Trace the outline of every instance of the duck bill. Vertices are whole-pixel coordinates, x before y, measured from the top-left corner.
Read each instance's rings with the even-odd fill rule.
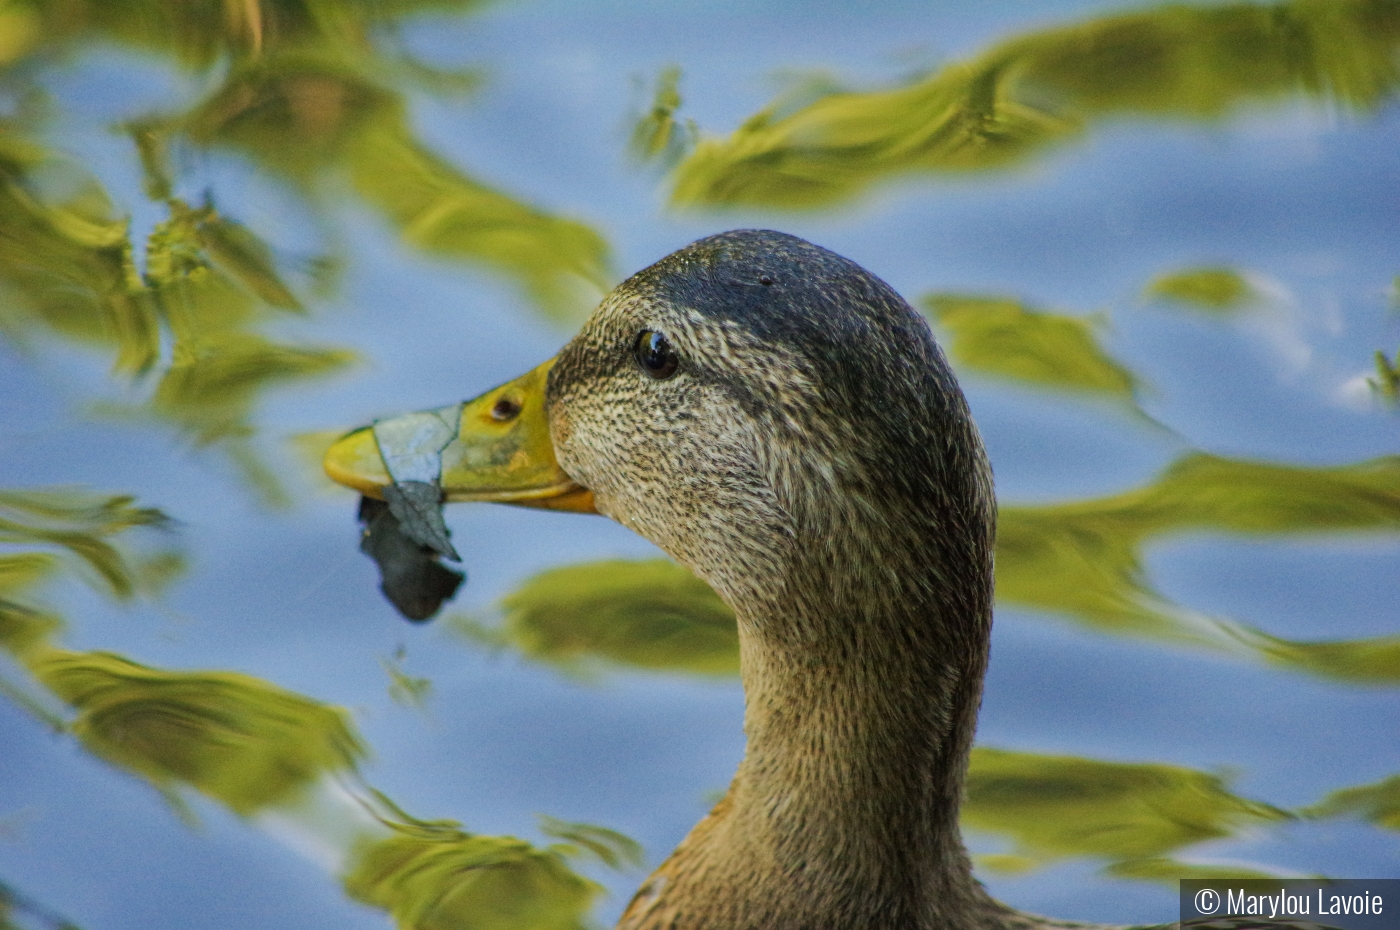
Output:
[[[592,493],[572,480],[556,462],[545,407],[545,383],[553,358],[520,377],[463,403],[382,420],[342,437],[327,452],[323,464],[329,478],[368,497],[383,499],[385,487],[418,481],[440,487],[443,501],[484,501],[596,514]]]

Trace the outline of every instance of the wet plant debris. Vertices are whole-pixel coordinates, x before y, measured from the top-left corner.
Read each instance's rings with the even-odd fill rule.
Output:
[[[442,519],[440,497],[431,504],[411,492],[407,494],[394,494],[391,503],[362,496],[357,519],[363,525],[360,550],[375,561],[380,571],[382,592],[401,615],[412,622],[424,622],[431,619],[446,601],[452,599],[465,579],[465,573],[443,566],[441,557],[461,561],[448,540],[448,531]],[[386,488],[386,497],[401,489],[396,485]]]

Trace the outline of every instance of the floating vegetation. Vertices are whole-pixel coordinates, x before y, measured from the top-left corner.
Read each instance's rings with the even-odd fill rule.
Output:
[[[781,113],[776,104],[750,118],[726,140],[704,139],[675,172],[672,201],[679,206],[731,205],[813,208],[856,197],[874,183],[902,174],[967,172],[1004,168],[1086,134],[1098,122],[1128,116],[1164,120],[1220,120],[1241,107],[1298,98],[1360,111],[1373,110],[1393,95],[1400,84],[1400,6],[1390,0],[1293,0],[1272,5],[1168,6],[1100,18],[1011,39],[970,60],[947,65],[931,75],[885,91],[829,94],[792,113]]]
[[[961,820],[966,828],[1008,836],[1015,844],[1013,853],[978,857],[980,864],[995,871],[1013,872],[1042,867],[1062,858],[1085,856],[1107,861],[1110,874],[1175,881],[1184,870],[1198,877],[1239,876],[1239,864],[1198,871],[1170,860],[1169,854],[1195,843],[1233,835],[1248,827],[1283,821],[1293,816],[1282,809],[1236,796],[1218,776],[1166,764],[1126,764],[1067,756],[1053,756],[980,747],[973,750]]]
[[[1134,393],[1139,383],[1133,373],[1102,349],[1095,332],[1095,319],[1031,310],[1013,299],[952,294],[930,294],[921,301],[937,323],[951,335],[949,354],[963,368],[977,373],[1012,379],[1036,386],[1098,394],[1136,408]]]
[[[1227,267],[1199,267],[1165,274],[1153,279],[1144,289],[1144,296],[1149,299],[1167,299],[1218,315],[1225,315],[1240,309],[1255,298],[1254,290],[1238,271]]]

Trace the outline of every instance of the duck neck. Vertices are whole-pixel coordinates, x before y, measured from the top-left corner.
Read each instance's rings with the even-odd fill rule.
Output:
[[[738,615],[748,750],[725,797],[638,894],[621,925],[630,928],[930,928],[980,930],[999,925],[1003,909],[989,898],[972,876],[956,820],[975,726],[990,636],[990,524],[984,515],[982,534],[950,532],[905,539],[887,525],[875,556],[852,563],[861,547],[849,533],[829,534],[787,549],[789,557],[746,589],[728,591]],[[970,549],[949,552],[949,541],[962,538]]]
[[[741,659],[746,698],[747,752],[729,792],[731,830],[744,839],[754,866],[772,870],[805,900],[817,889],[849,889],[853,900],[915,926],[934,916],[950,927],[979,900],[957,823],[963,780],[974,732],[985,664],[987,618],[948,617],[954,605],[904,590],[827,592],[827,596],[786,598],[786,609],[741,617]]]
[[[973,877],[958,826],[958,811],[980,700],[990,641],[994,507],[989,476],[970,426],[968,435],[948,440],[953,448],[969,450],[966,461],[915,469],[903,490],[895,483],[848,486],[781,499],[769,520],[708,557],[693,559],[737,613],[748,748],[725,797],[639,892],[620,925],[629,928],[823,928],[980,930],[1007,925],[1005,908],[991,900]],[[781,488],[821,488],[819,474],[772,485]]]

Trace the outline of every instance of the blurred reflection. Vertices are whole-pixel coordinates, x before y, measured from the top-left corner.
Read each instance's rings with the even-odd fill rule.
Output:
[[[411,675],[404,668],[406,650],[401,644],[395,651],[391,659],[381,659],[381,665],[389,677],[390,683],[388,690],[390,698],[401,705],[421,709],[425,707],[433,689],[432,681],[425,677]]]
[[[118,218],[103,188],[76,164],[37,148],[10,126],[0,130],[0,181],[0,286],[7,299],[0,302],[0,331],[22,342],[36,329],[112,351],[114,372],[130,377],[152,376],[155,385],[138,413],[171,422],[198,445],[221,444],[266,499],[281,501],[280,484],[251,449],[252,415],[261,392],[272,386],[334,371],[353,359],[346,351],[278,344],[256,331],[278,313],[300,310],[299,302],[279,277],[270,249],[248,229],[221,216],[209,203],[195,209],[172,195],[161,144],[144,128],[132,129],[140,149],[148,191],[163,201],[169,215],[148,236],[144,272],[136,267],[126,221]],[[162,343],[169,341],[168,357],[162,359]]]
[[[453,618],[457,627],[475,640],[516,648],[529,657],[582,673],[601,665],[708,674],[738,674],[738,639],[732,612],[711,589],[682,566],[666,560],[640,561],[603,561],[557,568],[532,576],[502,601],[503,622],[497,627],[487,627],[466,617]]]
[[[995,871],[1016,872],[1042,867],[1064,857],[1086,856],[1109,861],[1110,874],[1174,881],[1186,874],[1192,877],[1242,876],[1240,864],[1208,868],[1173,862],[1167,855],[1187,845],[1231,835],[1253,826],[1288,819],[1291,815],[1281,809],[1233,795],[1218,776],[1169,765],[1112,763],[1069,756],[1050,756],[979,747],[973,750],[961,820],[966,828],[1005,835],[1014,842],[1014,853],[978,856],[978,864]],[[1268,877],[1268,872],[1253,872],[1257,877]]]
[[[629,146],[634,157],[641,162],[656,162],[668,168],[673,167],[693,146],[699,130],[692,120],[678,121],[675,114],[682,104],[679,85],[682,72],[679,67],[669,66],[658,74],[652,105],[646,112],[634,120]]]
[[[1326,469],[1229,460],[1195,452],[1178,460],[1150,485],[1112,497],[1044,506],[1001,506],[996,564],[998,603],[1050,611],[1097,630],[1210,648],[1330,679],[1369,684],[1400,683],[1400,635],[1348,641],[1291,641],[1231,620],[1202,614],[1168,600],[1152,588],[1141,565],[1141,550],[1149,541],[1175,533],[1210,532],[1271,536],[1400,528],[1400,457]],[[715,674],[737,674],[737,638],[732,613],[711,590],[682,567],[665,560],[596,562],[555,569],[534,576],[501,602],[503,619],[499,627],[457,617],[457,626],[477,641],[512,647],[533,658],[572,669],[611,665]]]
[[[1295,816],[1282,809],[1233,795],[1219,776],[1169,765],[1113,763],[1084,758],[1037,755],[982,747],[974,750],[962,818],[968,828],[1006,835],[1016,842],[1014,853],[979,857],[981,865],[994,870],[1015,871],[1043,867],[1063,858],[1085,856],[1107,861],[1109,874],[1146,879],[1174,880],[1182,876],[1242,875],[1240,865],[1213,867],[1185,864],[1170,857],[1184,847]],[[570,669],[597,667],[597,663],[655,669],[737,673],[737,644],[732,615],[717,596],[680,566],[662,560],[639,562],[604,562],[551,570],[529,580],[503,602],[504,623],[495,629],[458,618],[470,635]],[[1335,816],[1393,802],[1394,786],[1388,784],[1338,793],[1309,814]],[[1235,523],[1277,521],[1277,515],[1256,514],[1251,518],[1236,516]],[[1262,866],[1244,871],[1263,877],[1274,873]]]
[[[35,901],[23,895],[3,882],[0,882],[0,930],[36,930],[41,927],[45,930],[80,930],[77,926]]]
[[[26,128],[15,120],[0,120],[0,283],[7,299],[0,301],[0,331],[12,339],[21,339],[38,326],[77,342],[117,348],[116,369],[131,373],[145,371],[155,362],[159,343],[154,309],[133,262],[126,221],[118,217],[103,187],[77,164],[49,152],[27,137]]]
[[[281,800],[326,772],[349,771],[364,751],[343,712],[247,676],[227,672],[181,673],[154,670],[108,652],[73,652],[53,644],[63,625],[59,617],[27,604],[38,582],[54,576],[62,563],[42,549],[0,556],[0,644],[31,674],[41,691],[20,684],[13,687],[32,708],[49,708],[60,701],[59,726],[79,739],[90,752],[147,780],[175,801],[174,787],[192,787],[244,816]],[[128,530],[164,525],[161,512],[134,506],[131,499],[74,491],[0,491],[0,542],[60,548],[86,568],[89,583],[113,597],[127,599],[171,578],[182,564],[178,552],[165,551],[143,561],[134,552]]]
[[[1165,274],[1153,279],[1144,289],[1144,297],[1167,299],[1218,315],[1225,315],[1243,308],[1256,298],[1254,290],[1239,272],[1227,267],[1201,267]]]
[[[169,520],[160,510],[136,506],[132,497],[104,495],[76,488],[50,488],[46,489],[0,489],[0,543],[45,547],[41,550],[0,554],[0,598],[15,597],[48,577],[61,566],[60,554],[76,562],[84,577],[110,595],[125,600],[137,595],[157,592],[184,570],[182,553],[170,546],[147,551],[133,546],[128,538],[119,546],[115,538],[137,528],[166,529]]]
[[[162,131],[199,146],[221,146],[240,151],[267,172],[290,180],[315,202],[340,196],[346,188],[383,214],[411,245],[433,253],[475,261],[514,278],[541,307],[558,315],[587,309],[607,287],[606,242],[588,226],[541,212],[468,176],[418,142],[409,121],[403,92],[408,81],[455,91],[472,82],[463,75],[438,73],[392,47],[383,28],[422,10],[466,12],[475,2],[407,2],[366,6],[314,0],[310,3],[262,4],[256,38],[241,50],[218,88],[187,112],[161,118]],[[151,29],[140,38],[160,46],[173,34],[167,27]],[[223,41],[223,23],[203,25],[211,41]]]
[[[1141,548],[1150,540],[1173,533],[1210,532],[1265,536],[1400,529],[1400,458],[1384,458],[1336,468],[1310,468],[1225,459],[1196,452],[1176,461],[1151,485],[1108,498],[1039,507],[1002,506],[999,513],[996,592],[1000,603],[1051,611],[1102,631],[1194,644],[1253,657],[1318,676],[1360,683],[1400,683],[1400,635],[1353,641],[1296,642],[1273,637],[1255,628],[1200,614],[1169,601],[1151,588],[1141,566]]]
[[[384,214],[410,244],[428,252],[480,262],[514,277],[541,307],[556,314],[572,315],[592,304],[607,289],[606,243],[586,225],[544,214],[467,176],[414,140],[401,96],[368,80],[369,71],[355,58],[311,57],[299,52],[276,58],[265,57],[243,72],[233,74],[223,88],[195,109],[168,123],[197,145],[225,145],[247,154],[266,170],[288,177],[310,193],[325,194],[327,181],[347,182],[354,193]]]
[[[26,659],[35,677],[75,711],[69,729],[91,753],[142,777],[173,800],[176,786],[193,788],[244,817],[284,799],[322,774],[350,770],[365,751],[344,712],[251,677],[228,672],[167,672],[142,666],[114,654],[77,653],[50,647]]]
[[[226,448],[268,499],[280,486],[253,453],[256,408],[265,390],[341,370],[353,357],[339,348],[286,344],[267,335],[277,322],[306,311],[312,286],[216,196],[180,198],[171,165],[182,148],[232,151],[330,217],[351,197],[375,211],[415,249],[483,266],[514,281],[542,311],[562,319],[590,306],[612,278],[600,233],[502,192],[428,148],[415,133],[405,90],[462,91],[476,76],[432,70],[396,47],[392,28],[419,11],[469,13],[477,0],[128,2],[40,0],[0,8],[0,67],[11,106],[0,120],[0,335],[23,345],[51,336],[107,353],[115,374],[147,391],[139,411],[174,425],[193,442]],[[155,594],[184,570],[184,555],[164,538],[136,546],[133,531],[160,529],[165,517],[126,498],[69,490],[1,491],[0,568],[0,643],[23,681],[0,676],[0,693],[101,759],[161,790],[173,803],[192,790],[259,825],[292,825],[338,851],[337,873],[352,896],[390,912],[402,927],[580,927],[599,888],[573,871],[568,858],[588,854],[615,868],[638,860],[636,844],[603,828],[544,819],[539,832],[559,842],[544,848],[510,837],[475,836],[453,821],[416,821],[362,781],[357,767],[366,750],[348,712],[244,674],[154,669],[121,655],[61,648],[63,621],[36,594],[69,570],[116,600]],[[676,203],[817,206],[850,198],[902,171],[975,171],[1015,165],[1114,116],[1217,120],[1246,105],[1296,98],[1370,111],[1395,95],[1400,16],[1397,0],[1298,1],[1271,6],[1159,7],[1024,36],[894,90],[860,94],[813,86],[755,115],[727,140],[696,143],[694,125],[678,119],[680,68],[664,69],[630,143],[637,158],[675,168]],[[1093,629],[1215,649],[1351,684],[1400,682],[1400,636],[1348,642],[1293,642],[1174,603],[1153,589],[1142,567],[1142,547],[1170,533],[1217,532],[1263,536],[1398,528],[1400,458],[1318,470],[1191,454],[1146,487],[1098,500],[1002,510],[997,586],[1003,603],[1053,612]],[[1077,855],[1103,859],[1113,875],[1158,878],[1207,873],[1171,859],[1183,847],[1291,816],[1278,808],[1235,796],[1219,777],[1162,764],[1131,765],[985,749],[975,751],[964,814],[969,827],[1010,837],[1013,853],[983,858],[988,868],[1027,869]],[[564,566],[533,577],[503,601],[499,626],[458,620],[466,633],[573,672],[624,668],[723,676],[738,673],[737,638],[729,608],[684,569],[664,560]],[[163,218],[143,244],[133,238],[123,206],[81,163],[41,141],[48,65],[117,43],[199,76],[209,90],[182,112],[123,114],[149,197]],[[1108,398],[1135,407],[1135,374],[1103,350],[1089,319],[1040,312],[1013,301],[938,293],[926,301],[967,369]],[[1257,296],[1238,270],[1194,267],[1152,281],[1145,294],[1227,314]],[[1400,830],[1400,777],[1332,792],[1303,815],[1349,817]],[[0,926],[68,926],[0,883]],[[400,655],[384,663],[395,701],[422,705],[431,684],[404,671]],[[1400,363],[1379,352],[1374,388],[1382,397],[1400,397]],[[423,566],[389,560],[411,574]]]
[[[1400,775],[1394,775],[1377,783],[1334,791],[1316,805],[1301,811],[1305,816],[1322,817],[1355,817],[1387,829],[1400,831]]]
[[[559,841],[552,848],[567,856],[574,857],[587,854],[613,869],[638,868],[644,863],[644,850],[638,843],[621,833],[595,825],[564,821],[542,814],[538,815],[540,832]]]
[[[857,196],[875,181],[910,171],[948,172],[992,169],[1014,164],[1053,145],[1080,137],[1098,120],[1126,115],[1164,119],[1220,119],[1241,106],[1300,96],[1347,109],[1372,110],[1394,94],[1400,76],[1394,55],[1400,44],[1400,3],[1395,0],[1294,0],[1270,6],[1171,6],[1106,17],[1005,41],[971,60],[946,66],[928,77],[891,90],[863,93],[832,93],[789,113],[776,104],[754,115],[726,140],[707,139],[676,169],[672,199],[678,205],[746,204],[791,207],[818,206]]]
[[[1054,314],[1032,310],[1012,299],[952,294],[930,294],[921,301],[938,325],[952,338],[944,343],[960,369],[1027,382],[1031,385],[1096,394],[1125,404],[1140,413],[1133,398],[1139,382],[1133,373],[1101,349],[1094,330],[1101,319]]]
[[[486,837],[465,833],[455,821],[417,821],[394,808],[395,818],[383,820],[393,835],[358,848],[343,881],[352,898],[389,910],[401,927],[416,930],[454,930],[465,927],[484,930],[573,930],[587,926],[584,916],[602,888],[572,871],[564,859],[586,850],[611,866],[640,863],[640,849],[630,839],[606,829],[543,818],[543,832],[566,841],[543,850],[511,837]]]
[[[346,891],[355,899],[388,911],[402,928],[417,930],[454,930],[465,927],[499,930],[570,930],[586,927],[583,917],[602,888],[571,871],[558,855],[509,837],[480,837],[460,832],[450,825],[427,828],[396,826],[400,834],[361,849],[354,867],[345,877]]]
[[[1368,377],[1367,382],[1373,394],[1385,403],[1394,406],[1400,402],[1400,350],[1397,350],[1394,362],[1388,358],[1383,350],[1378,350],[1375,357],[1376,371],[1375,377]]]
[[[174,672],[151,668],[109,652],[78,652],[55,645],[63,620],[32,601],[37,587],[72,562],[100,592],[126,599],[172,577],[180,564],[170,552],[143,560],[131,552],[128,530],[163,525],[160,511],[135,507],[130,499],[73,491],[0,491],[0,542],[42,549],[0,553],[0,645],[33,679],[19,683],[0,678],[0,692],[59,731],[73,735],[88,752],[154,786],[188,819],[183,793],[192,789],[245,818],[315,839],[317,848],[332,850],[342,865],[348,894],[393,913],[403,928],[464,927],[579,928],[600,888],[571,869],[565,857],[589,854],[616,868],[639,859],[639,849],[630,839],[605,828],[546,819],[540,832],[563,841],[543,850],[517,838],[468,835],[453,821],[416,821],[362,781],[356,767],[366,750],[347,712],[248,675],[217,671]],[[0,885],[0,922],[20,912],[44,925],[60,926]]]
[[[541,212],[466,175],[417,141],[407,114],[406,87],[456,92],[473,83],[472,74],[437,71],[416,61],[398,45],[391,27],[417,12],[471,11],[472,0],[430,0],[348,6],[331,0],[175,5],[139,0],[118,4],[54,2],[8,7],[0,17],[0,74],[17,106],[0,120],[0,299],[0,333],[22,343],[38,331],[112,351],[114,372],[132,378],[149,375],[150,394],[136,411],[171,422],[198,445],[219,443],[266,500],[286,503],[278,478],[254,453],[252,417],[259,397],[269,387],[333,372],[353,359],[343,350],[282,344],[261,331],[280,312],[300,312],[303,302],[286,282],[272,251],[255,232],[218,213],[211,193],[196,207],[175,196],[168,156],[182,147],[220,147],[239,151],[266,172],[291,182],[314,211],[332,210],[348,191],[383,214],[413,247],[475,262],[512,277],[547,312],[570,315],[591,306],[610,281],[606,242],[588,226]],[[163,205],[169,217],[148,236],[142,263],[122,211],[80,162],[37,143],[48,105],[46,64],[55,52],[78,53],[113,41],[151,53],[184,70],[208,74],[214,89],[185,112],[126,116],[150,199]],[[313,278],[328,265],[322,258],[309,269]]]

